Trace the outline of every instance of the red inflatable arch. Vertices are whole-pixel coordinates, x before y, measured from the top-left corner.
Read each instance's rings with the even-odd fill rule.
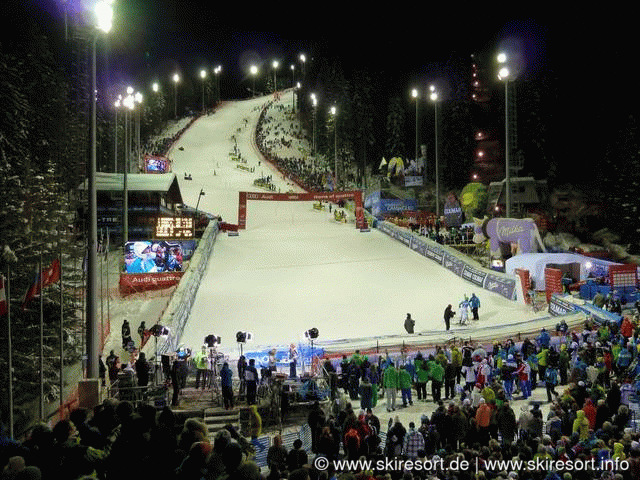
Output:
[[[355,204],[356,228],[362,229],[367,228],[367,224],[364,218],[362,196],[362,191],[346,191],[342,192],[316,192],[294,193],[239,192],[238,229],[246,229],[247,200],[280,201],[328,201],[336,203],[341,200],[345,200],[352,199]]]

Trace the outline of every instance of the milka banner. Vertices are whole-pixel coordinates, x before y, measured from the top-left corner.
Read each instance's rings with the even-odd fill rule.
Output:
[[[427,238],[418,236],[389,222],[380,221],[376,223],[376,228],[393,238],[400,241],[419,254],[439,264],[469,282],[481,288],[491,291],[511,300],[515,300],[517,277],[496,272],[473,265],[467,257],[460,253],[439,244]]]

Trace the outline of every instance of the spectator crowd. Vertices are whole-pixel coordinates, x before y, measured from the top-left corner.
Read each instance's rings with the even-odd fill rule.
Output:
[[[255,441],[261,433],[261,420],[255,404],[250,409],[252,417],[250,441],[229,425],[210,440],[206,427],[200,419],[190,418],[180,424],[169,406],[160,411],[145,404],[136,409],[127,401],[106,400],[91,412],[80,408],[52,428],[38,424],[24,441],[17,441],[3,435],[1,445],[3,478],[138,478],[142,476],[172,479],[353,479],[566,480],[599,479],[630,480],[640,478],[640,439],[630,406],[636,400],[640,327],[628,317],[621,324],[586,322],[582,330],[560,329],[552,335],[543,328],[537,338],[497,343],[487,349],[468,343],[438,346],[432,351],[378,355],[375,361],[358,352],[337,362],[325,359],[324,369],[331,387],[331,403],[315,402],[306,418],[312,441],[308,452],[298,440],[289,451],[277,435],[267,453],[267,471],[261,472],[255,461],[256,448],[265,448]],[[421,406],[416,418],[404,424],[396,413],[385,426],[373,411],[383,404],[388,412],[415,404]],[[317,470],[314,460],[320,456],[332,460],[372,460],[370,464],[361,463],[338,471],[332,462],[327,470]],[[433,470],[390,468],[381,459],[409,460],[441,466]],[[549,461],[601,466],[609,468],[553,469],[539,467]],[[549,410],[545,415],[540,401],[525,401],[517,412],[512,403],[530,399],[534,389],[541,389]],[[464,459],[473,467],[455,470],[447,467]],[[516,468],[517,461],[532,465],[539,468]],[[514,461],[496,469],[496,460]]]

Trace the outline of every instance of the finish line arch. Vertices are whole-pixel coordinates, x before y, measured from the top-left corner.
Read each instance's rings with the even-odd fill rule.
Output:
[[[341,200],[353,200],[355,205],[356,228],[363,229],[368,227],[364,217],[362,197],[362,192],[358,190],[355,191],[330,192],[281,193],[251,192],[239,192],[238,229],[246,229],[247,200],[275,201],[330,201],[336,203]]]

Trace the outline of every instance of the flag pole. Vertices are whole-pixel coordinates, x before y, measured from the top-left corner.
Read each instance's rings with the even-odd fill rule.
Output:
[[[7,300],[7,336],[8,358],[8,405],[9,435],[10,439],[14,437],[14,426],[13,403],[13,377],[12,354],[12,344],[11,321],[11,303],[10,280],[10,265],[7,264],[6,294]]]
[[[64,403],[64,397],[63,393],[64,383],[63,371],[64,367],[64,325],[63,288],[63,283],[62,276],[63,272],[62,261],[62,245],[60,245],[60,289],[59,291],[60,295],[60,321],[59,325],[60,343],[60,368],[59,372],[60,406],[62,407]]]
[[[44,338],[43,299],[43,280],[42,269],[43,265],[42,260],[42,251],[41,249],[39,259],[39,273],[40,305],[40,394],[39,407],[40,419],[44,421],[44,344]]]

